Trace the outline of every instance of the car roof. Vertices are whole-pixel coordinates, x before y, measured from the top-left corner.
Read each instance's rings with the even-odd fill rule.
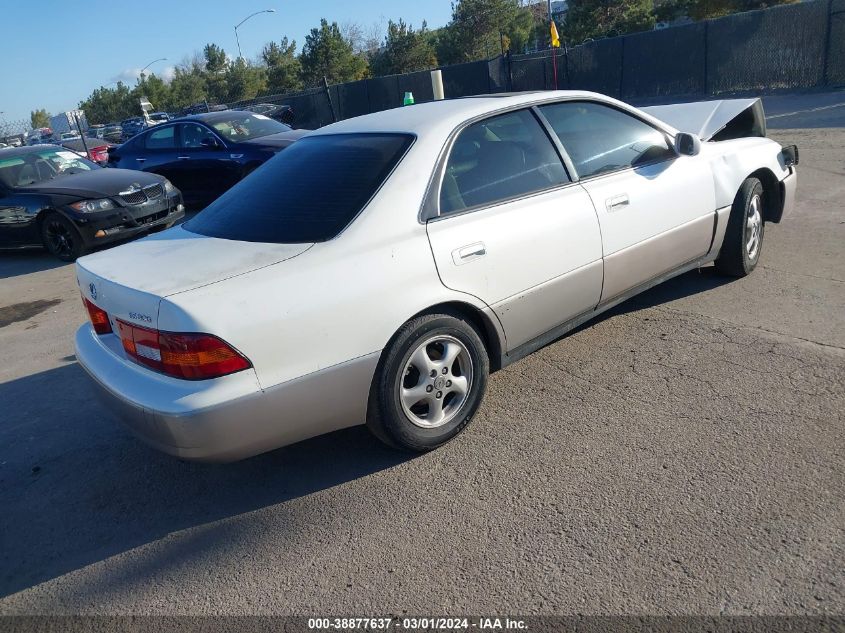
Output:
[[[403,132],[418,135],[437,133],[449,133],[462,123],[468,120],[504,109],[522,105],[527,106],[545,101],[567,98],[586,98],[612,101],[606,96],[584,91],[532,91],[530,92],[491,94],[421,103],[364,115],[334,123],[314,131],[310,135],[362,132]]]
[[[232,117],[233,114],[238,114],[253,115],[256,113],[244,110],[222,110],[222,111],[203,113],[192,114],[181,117],[178,118],[181,120],[197,120],[208,123],[212,123],[220,121],[224,121]]]
[[[38,152],[43,152],[45,148],[64,149],[60,146],[51,143],[49,144],[28,145],[17,147],[0,148],[0,156],[4,157],[8,157],[16,155],[21,155],[30,154]]]

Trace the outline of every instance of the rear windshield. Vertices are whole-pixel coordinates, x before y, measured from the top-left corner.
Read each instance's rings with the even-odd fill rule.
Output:
[[[211,237],[252,242],[285,243],[320,242],[335,238],[365,206],[413,141],[413,136],[401,134],[375,133],[371,134],[343,134],[306,137],[294,143],[223,195],[183,226],[190,231]]]

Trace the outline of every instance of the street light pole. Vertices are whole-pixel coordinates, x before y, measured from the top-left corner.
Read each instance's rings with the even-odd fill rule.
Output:
[[[238,58],[243,58],[242,54],[239,39],[238,32],[238,28],[245,22],[256,15],[264,13],[275,13],[275,9],[264,9],[266,10],[261,10],[249,15],[236,25],[235,24],[234,29],[238,51]]]
[[[143,83],[145,76],[145,75],[144,71],[151,66],[151,65],[160,61],[165,61],[168,59],[166,58],[161,58],[154,60],[141,69],[140,74],[140,78],[142,82]]]

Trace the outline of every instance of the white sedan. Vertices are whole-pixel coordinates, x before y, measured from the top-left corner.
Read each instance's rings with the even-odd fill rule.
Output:
[[[92,321],[76,332],[76,356],[122,421],[152,446],[187,459],[235,460],[341,428],[366,423],[381,440],[406,450],[425,451],[443,444],[466,427],[482,403],[489,372],[513,362],[627,298],[666,279],[711,262],[726,275],[747,276],[759,261],[766,222],[778,222],[795,200],[797,150],[765,139],[765,123],[758,100],[709,102],[640,110],[593,92],[546,92],[467,98],[421,104],[342,121],[313,132],[271,160],[183,226],[77,261],[77,279]]]

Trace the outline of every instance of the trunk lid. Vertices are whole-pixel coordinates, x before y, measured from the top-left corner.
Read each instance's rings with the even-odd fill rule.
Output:
[[[159,306],[162,298],[243,274],[292,258],[308,250],[313,244],[272,244],[236,241],[207,237],[177,227],[167,231],[121,246],[81,258],[76,263],[77,280],[83,296],[108,313],[114,330],[116,318],[142,326],[157,329]]]
[[[310,132],[310,130],[297,129],[259,137],[242,142],[247,145],[255,145],[259,146],[284,148],[290,145]]]

